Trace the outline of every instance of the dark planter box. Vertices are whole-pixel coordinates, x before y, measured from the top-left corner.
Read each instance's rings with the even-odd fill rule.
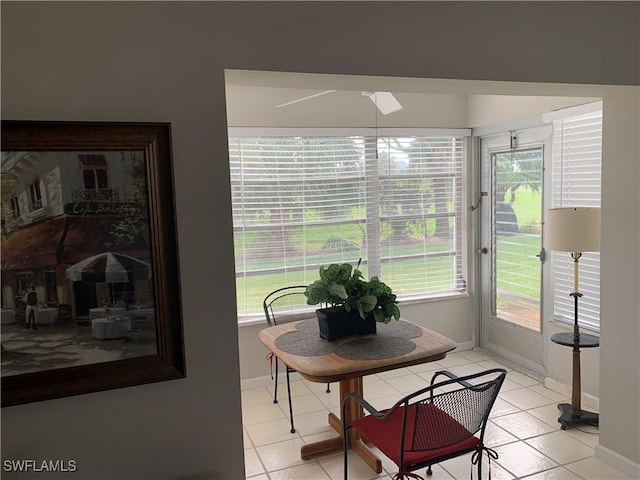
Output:
[[[357,335],[370,334],[376,333],[376,322],[374,318],[362,319],[359,315],[357,311],[347,312],[341,308],[327,308],[316,310],[320,335],[320,337],[328,341],[332,341],[339,338]]]

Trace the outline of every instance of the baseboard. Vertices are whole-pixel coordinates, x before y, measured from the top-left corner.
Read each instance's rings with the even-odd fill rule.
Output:
[[[640,464],[636,463],[625,457],[599,444],[595,448],[595,458],[596,458],[634,479],[640,479]]]
[[[482,348],[488,352],[512,364],[516,368],[524,373],[529,374],[537,378],[542,378],[547,374],[543,366],[539,364],[513,353],[513,352],[497,347],[493,344],[489,344]]]
[[[563,395],[570,401],[572,393],[571,390],[571,386],[558,381],[549,377],[545,377],[544,384],[547,388]],[[589,394],[582,392],[581,399],[581,405],[587,410],[592,410],[599,411],[599,398]]]
[[[456,348],[453,352],[458,352],[471,350],[475,348],[475,345],[473,341],[469,341],[465,342],[457,343],[457,347]]]

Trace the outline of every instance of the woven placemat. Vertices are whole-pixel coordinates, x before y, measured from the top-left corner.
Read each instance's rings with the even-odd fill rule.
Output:
[[[285,333],[276,338],[274,343],[278,349],[291,354],[302,356],[317,356],[331,354],[339,345],[335,342],[329,342],[320,338],[317,319],[308,319],[297,324],[295,331]]]
[[[397,357],[409,353],[417,347],[414,342],[406,338],[398,337],[386,337],[374,335],[372,337],[356,339],[352,341],[339,346],[335,353],[339,356],[351,360],[378,360]]]
[[[302,321],[296,325],[296,330],[282,335],[275,339],[275,344],[277,348],[288,353],[301,356],[317,356],[326,355],[334,352],[341,357],[354,360],[371,360],[397,357],[410,352],[415,349],[415,344],[410,339],[422,336],[423,330],[410,322],[393,320],[388,324],[377,323],[377,334],[362,338],[356,338],[342,345],[337,341],[326,341],[319,336],[317,318]]]
[[[385,337],[397,337],[409,339],[422,336],[423,330],[418,326],[409,322],[401,320],[397,321],[393,320],[387,324],[379,323],[377,325],[377,335]]]

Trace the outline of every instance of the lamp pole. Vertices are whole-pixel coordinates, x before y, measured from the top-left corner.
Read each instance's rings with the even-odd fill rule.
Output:
[[[571,412],[574,415],[579,415],[581,412],[581,375],[580,352],[580,336],[578,322],[578,299],[583,295],[576,291],[570,294],[570,295],[574,297],[574,323],[572,365],[572,389]],[[577,266],[577,258],[575,262]]]

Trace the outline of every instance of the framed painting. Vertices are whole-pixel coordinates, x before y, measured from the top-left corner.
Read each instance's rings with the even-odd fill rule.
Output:
[[[170,123],[125,123],[1,121],[1,292],[2,310],[1,337],[1,371],[2,407],[185,377],[185,369],[173,186]]]

